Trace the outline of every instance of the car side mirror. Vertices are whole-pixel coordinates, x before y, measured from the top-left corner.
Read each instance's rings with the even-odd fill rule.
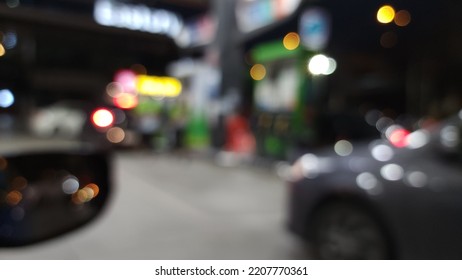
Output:
[[[43,152],[24,155],[0,156],[0,246],[6,247],[27,245],[55,237],[80,227],[92,220],[102,211],[108,199],[110,188],[110,179],[109,156],[106,152],[88,153],[62,152]]]

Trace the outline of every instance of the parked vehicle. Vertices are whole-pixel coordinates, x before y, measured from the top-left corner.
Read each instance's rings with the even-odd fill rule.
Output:
[[[42,138],[48,138],[78,140],[94,145],[98,145],[103,147],[110,146],[133,146],[137,145],[139,141],[133,131],[128,125],[128,116],[126,112],[120,109],[108,106],[102,106],[89,102],[70,100],[57,102],[45,107],[37,108],[31,115],[29,123],[30,130],[34,136]]]
[[[292,166],[289,187],[290,200],[289,209],[289,227],[293,232],[309,241],[316,257],[324,259],[381,259],[385,258],[424,259],[449,259],[462,257],[462,243],[460,237],[462,233],[462,190],[460,186],[462,179],[460,169],[462,165],[461,135],[462,113],[433,127],[420,129],[411,133],[396,125],[392,125],[384,132],[384,138],[367,143],[353,143],[343,140],[337,142],[333,148],[314,154],[305,154]]]

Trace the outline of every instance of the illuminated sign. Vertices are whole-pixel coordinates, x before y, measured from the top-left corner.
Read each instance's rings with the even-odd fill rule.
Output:
[[[137,5],[133,5],[121,3],[109,0],[96,0],[94,8],[94,18],[97,23],[106,26],[118,27],[158,34],[164,34],[174,38],[180,34],[183,28],[183,23],[179,16],[169,11],[161,9],[153,9],[141,4]]]
[[[159,97],[176,97],[180,94],[182,90],[182,86],[180,81],[172,77],[161,77],[142,75],[138,75],[136,83],[136,88],[139,94],[143,95]]]
[[[306,47],[311,50],[318,51],[324,49],[328,43],[330,36],[331,30],[331,26],[330,17],[327,11],[321,8],[311,8],[303,13],[300,19],[299,26],[299,31],[301,38],[302,44]]]

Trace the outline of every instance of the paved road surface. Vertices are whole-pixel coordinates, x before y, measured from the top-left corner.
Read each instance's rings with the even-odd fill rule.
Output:
[[[111,202],[103,213],[96,221],[77,231],[47,242],[27,247],[10,249],[0,249],[0,259],[297,259],[306,257],[301,242],[285,232],[284,223],[285,199],[285,186],[274,173],[262,168],[245,166],[233,167],[221,167],[206,159],[194,159],[187,157],[159,155],[151,153],[125,152],[114,155],[114,190]]]

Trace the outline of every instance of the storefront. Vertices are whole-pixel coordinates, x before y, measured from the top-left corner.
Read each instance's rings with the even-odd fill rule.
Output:
[[[460,108],[461,100],[458,90],[459,83],[455,77],[460,71],[460,52],[455,51],[460,44],[459,31],[454,28],[445,29],[444,26],[456,26],[458,16],[450,8],[453,4],[425,1],[418,5],[403,3],[392,5],[379,1],[363,1],[354,6],[347,2],[329,1],[305,1],[289,16],[282,20],[274,20],[253,29],[242,30],[247,51],[249,75],[252,79],[253,115],[254,122],[253,129],[256,136],[259,155],[290,159],[291,153],[296,150],[307,151],[327,145],[332,145],[341,140],[362,141],[380,138],[384,128],[394,123],[411,129],[419,118],[439,119],[455,113]],[[427,40],[435,34],[442,38],[441,42]],[[255,14],[262,4],[253,8]],[[273,1],[254,1],[268,4]],[[445,11],[446,15],[442,16],[440,11]]]
[[[301,135],[297,135],[301,128],[302,124],[302,115],[306,109],[301,106],[306,98],[306,89],[307,81],[303,72],[303,67],[302,62],[308,53],[300,48],[289,50],[279,41],[269,43],[261,44],[253,48],[251,52],[254,64],[250,70],[250,74],[254,82],[253,92],[254,102],[254,108],[253,117],[255,121],[253,129],[257,142],[257,153],[261,155],[282,158],[289,152],[290,147],[294,142]],[[305,133],[309,134],[313,130],[308,126],[304,126]]]
[[[287,157],[298,142],[310,142],[314,136],[314,129],[306,120],[308,109],[305,105],[309,95],[309,81],[306,68],[306,62],[312,51],[302,45],[302,39],[299,34],[296,17],[301,1],[259,1],[247,2],[243,1],[238,3],[236,7],[237,23],[243,35],[249,74],[252,86],[250,91],[253,101],[252,111],[250,119],[252,131],[256,140],[256,153],[261,156],[282,159]],[[249,20],[254,17],[258,20]]]
[[[182,128],[183,133],[181,135],[182,139],[179,139],[184,147],[189,149],[200,150],[209,148],[211,140],[211,129],[218,118],[219,102],[218,88],[220,80],[220,76],[218,70],[207,63],[202,59],[197,59],[185,58],[170,65],[169,70],[170,75],[177,78],[182,84],[182,96],[175,101],[177,106],[181,106],[182,110],[182,115],[178,123]]]

